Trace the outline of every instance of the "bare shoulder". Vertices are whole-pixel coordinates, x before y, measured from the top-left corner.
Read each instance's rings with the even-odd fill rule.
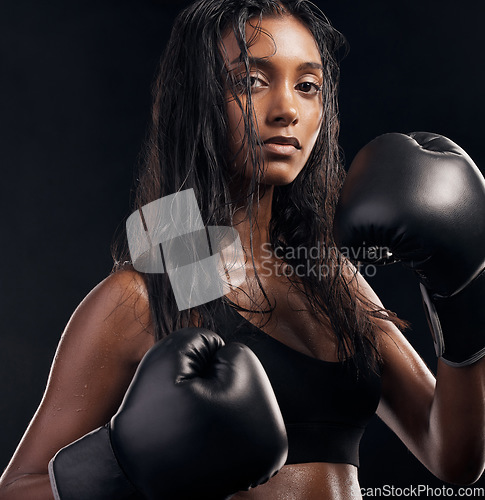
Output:
[[[391,361],[391,357],[399,356],[401,355],[406,356],[406,352],[413,351],[410,353],[417,357],[417,354],[407,340],[404,334],[389,320],[376,318],[374,321],[377,327],[376,332],[379,350],[383,358],[384,363]],[[357,271],[353,265],[349,263],[345,274],[348,280],[348,284],[353,290],[364,302],[369,307],[378,310],[385,316],[387,316],[385,306],[379,297],[361,273]]]
[[[148,296],[142,276],[134,271],[121,271],[110,275],[91,290],[74,311],[62,334],[51,369],[44,396],[10,463],[0,481],[0,485],[11,483],[23,475],[46,474],[48,462],[58,450],[87,433],[106,423],[115,414],[132,379],[140,360],[155,342],[151,326]]]
[[[420,442],[427,426],[428,411],[433,397],[436,382],[434,376],[403,333],[390,321],[383,319],[376,320],[379,352],[381,356],[382,393],[378,411],[379,416],[401,439],[417,456]],[[384,307],[380,299],[372,288],[360,274],[356,272],[354,285],[364,297],[378,307]]]
[[[89,292],[73,313],[66,327],[61,340],[60,348],[67,342],[73,341],[82,343],[91,342],[95,343],[102,351],[107,349],[116,351],[121,359],[135,363],[139,361],[154,342],[154,334],[151,320],[148,293],[142,276],[134,270],[123,270],[110,275],[102,281]]]

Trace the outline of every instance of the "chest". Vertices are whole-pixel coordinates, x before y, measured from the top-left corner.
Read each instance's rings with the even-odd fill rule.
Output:
[[[370,373],[360,374],[351,360],[340,362],[330,362],[299,352],[287,344],[261,331],[230,306],[221,301],[215,308],[216,330],[226,342],[239,342],[248,346],[260,360],[267,374],[272,386],[284,419],[288,437],[289,449],[287,464],[322,462],[349,463],[358,466],[358,447],[365,425],[376,409],[380,394],[380,382],[377,374]]]
[[[280,272],[269,273],[258,269],[258,274],[264,293],[259,285],[254,272],[247,272],[246,281],[227,295],[228,299],[244,309],[238,312],[241,316],[268,335],[297,351],[312,357],[326,361],[337,361],[337,342],[328,318],[322,314],[314,313],[309,301],[299,285],[286,276],[280,268]]]

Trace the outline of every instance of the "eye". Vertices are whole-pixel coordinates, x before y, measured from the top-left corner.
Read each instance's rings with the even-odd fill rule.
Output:
[[[259,73],[252,75],[250,75],[250,85],[252,89],[259,89],[263,87],[267,86],[267,84],[264,79],[263,79]]]
[[[268,84],[265,80],[260,73],[249,74],[249,84],[252,91],[257,91],[266,87]],[[247,89],[246,85],[247,85],[246,75],[240,73],[235,80],[235,85],[238,93],[245,93]]]
[[[321,92],[322,89],[321,86],[313,82],[307,81],[305,81],[298,84],[297,83],[296,89],[305,94],[311,95],[315,95]]]

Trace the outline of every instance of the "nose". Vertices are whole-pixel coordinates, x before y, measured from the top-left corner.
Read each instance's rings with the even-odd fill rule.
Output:
[[[297,123],[299,119],[299,112],[293,88],[288,85],[281,85],[274,89],[274,92],[268,95],[269,101],[269,106],[267,118],[270,124],[276,124],[282,126],[286,126]]]

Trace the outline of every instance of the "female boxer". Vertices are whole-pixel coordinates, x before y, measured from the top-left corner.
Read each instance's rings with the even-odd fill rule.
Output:
[[[263,484],[234,494],[233,499],[347,499],[361,496],[357,476],[359,442],[366,423],[375,410],[424,465],[442,480],[458,483],[474,483],[484,470],[485,386],[484,319],[475,304],[484,301],[482,227],[474,230],[479,256],[448,246],[441,251],[441,239],[407,207],[420,201],[428,210],[416,210],[425,217],[430,214],[429,176],[406,164],[426,166],[433,148],[406,136],[377,143],[359,159],[357,178],[367,189],[345,188],[335,228],[338,239],[358,250],[362,240],[404,257],[418,272],[424,288],[440,355],[436,379],[398,329],[404,324],[383,307],[378,298],[335,245],[331,228],[343,176],[338,157],[337,66],[333,55],[343,40],[314,6],[307,1],[237,0],[201,0],[179,14],[155,87],[152,130],[147,150],[147,160],[137,191],[135,209],[184,189],[193,188],[205,225],[232,226],[238,231],[245,256],[245,280],[219,299],[179,312],[166,274],[140,273],[129,263],[129,253],[117,255],[113,273],[95,288],[77,308],[63,335],[44,398],[1,481],[1,498],[52,498],[59,484],[58,498],[81,498],[86,484],[97,482],[106,486],[100,497],[129,498],[150,490],[149,498],[167,498],[160,483],[172,483],[181,488],[193,478],[193,467],[180,467],[177,474],[156,470],[157,480],[122,465],[130,463],[115,421],[110,427],[115,457],[122,470],[105,469],[97,460],[99,439],[92,447],[88,438],[69,444],[106,423],[114,415],[141,360],[158,339],[176,338],[173,332],[188,325],[211,328],[227,342],[234,340],[247,344],[259,358],[271,382],[285,422],[288,439],[288,457],[280,472]],[[483,180],[466,154],[445,143],[455,156],[460,155],[460,172],[466,171],[462,192],[476,192],[473,210],[484,205]],[[397,196],[389,184],[378,183],[382,201],[378,211],[364,195],[373,190],[375,175],[392,176],[387,169],[400,173],[399,191],[414,197]],[[200,452],[196,468],[213,468],[191,433],[192,448],[184,444],[188,464]],[[169,433],[196,422],[199,414],[190,414],[191,419],[172,423]],[[237,475],[239,447],[224,457]],[[139,418],[152,411],[149,394]],[[456,172],[441,150],[439,163]],[[152,451],[165,461],[166,450],[156,445]],[[455,256],[470,264],[451,266]],[[193,490],[190,498],[207,498]],[[440,183],[440,174],[433,171],[434,183]],[[460,225],[446,216],[449,226]],[[248,416],[258,406],[247,406]]]

